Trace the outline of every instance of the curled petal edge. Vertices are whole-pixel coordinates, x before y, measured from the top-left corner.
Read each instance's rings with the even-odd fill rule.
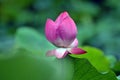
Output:
[[[48,40],[53,43],[54,43],[54,42],[56,39],[56,28],[57,30],[56,25],[53,20],[49,19],[47,19],[45,27],[45,33],[47,40]]]
[[[83,54],[88,53],[86,51],[80,48],[70,48],[69,50],[68,48],[68,52],[72,54],[78,54],[76,55],[80,54]]]

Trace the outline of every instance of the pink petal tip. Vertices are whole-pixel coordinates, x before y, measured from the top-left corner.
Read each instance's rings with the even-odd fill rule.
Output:
[[[72,48],[68,50],[71,54],[82,54],[86,53],[86,51],[82,49],[78,48]]]

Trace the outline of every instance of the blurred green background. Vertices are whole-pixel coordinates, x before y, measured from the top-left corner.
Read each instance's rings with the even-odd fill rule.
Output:
[[[46,41],[44,31],[46,19],[49,18],[55,20],[58,15],[63,11],[67,11],[71,17],[72,17],[76,24],[78,29],[78,33],[77,37],[79,41],[79,45],[82,46],[87,45],[91,46],[96,47],[104,51],[105,55],[111,60],[111,63],[117,60],[118,61],[116,65],[116,67],[120,66],[120,16],[120,0],[0,0],[0,54],[4,54],[9,57],[8,55],[10,55],[7,53],[16,53],[16,45],[21,45],[27,49],[34,53],[34,52],[39,53],[39,48],[40,46],[43,53],[47,50],[49,42],[47,44],[47,39]],[[19,40],[26,36],[22,36],[20,35],[25,34],[28,36],[28,40],[32,40],[30,42],[25,40],[23,41],[24,43],[20,43]],[[38,33],[38,35],[40,39],[40,43],[38,43],[34,40],[33,35]],[[27,33],[26,29],[22,29],[22,27],[26,27],[31,30],[32,29],[33,31],[29,32],[29,30]],[[49,49],[53,49],[53,45],[49,45]],[[31,46],[30,43],[35,43],[34,46]],[[5,62],[1,62],[0,66],[2,66]],[[117,76],[118,74],[119,76],[120,72],[116,72]],[[28,42],[29,45],[23,44],[25,43],[26,43]],[[12,65],[13,64],[15,63],[11,61]],[[35,29],[38,32],[34,32]],[[1,57],[0,55],[0,58],[3,58],[3,56]],[[2,73],[1,70],[0,73]]]
[[[77,25],[78,29],[78,34],[77,36],[81,45],[89,45],[97,47],[105,51],[106,54],[115,54],[118,58],[120,55],[120,48],[119,50],[120,44],[120,39],[119,35],[120,31],[120,1],[118,0],[65,0],[59,0],[61,1],[55,0],[0,0],[0,46],[1,44],[0,49],[4,48],[3,47],[8,49],[13,43],[16,30],[21,27],[24,26],[32,27],[39,31],[40,34],[44,35],[44,31],[45,23],[47,18],[51,18],[51,19],[55,20],[58,15],[62,12],[64,11],[68,11],[71,17],[73,18]]]

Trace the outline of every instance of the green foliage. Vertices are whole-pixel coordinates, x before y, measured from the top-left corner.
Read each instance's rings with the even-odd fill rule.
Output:
[[[113,68],[114,67],[116,62],[117,62],[117,58],[116,60],[115,56],[111,55],[107,55],[106,57],[109,61],[110,63],[110,67]]]
[[[117,79],[120,80],[120,76],[117,76]]]
[[[1,64],[0,69],[1,73],[0,74],[1,80],[102,80],[116,80],[115,74],[111,71],[107,73],[103,74],[99,73],[88,61],[89,60],[83,59],[77,59],[70,57],[69,56],[63,59],[57,59],[53,57],[42,57],[41,55],[37,54],[30,54],[32,53],[23,49],[19,49],[14,56],[7,58],[0,58],[0,66]]]
[[[13,49],[14,45],[14,39],[12,37],[8,36],[1,36],[0,41],[0,52],[3,52],[7,54],[9,52]]]
[[[73,80],[117,80],[114,73],[111,71],[107,72],[109,73],[102,74],[97,71],[88,61],[89,60],[83,59],[75,59],[74,63],[75,61],[75,71],[76,71],[74,75]]]
[[[106,0],[106,4],[111,6],[114,7],[120,7],[119,2],[120,4],[120,1],[118,0]]]
[[[72,57],[79,58],[84,58],[88,59],[88,60],[97,70],[101,72],[105,72],[109,71],[109,63],[107,59],[102,51],[98,49],[93,47],[86,46],[82,48],[86,51],[88,52],[85,54],[79,55],[75,55],[71,54]]]
[[[53,76],[56,76],[56,79],[54,80],[72,80],[75,70],[74,71],[74,66],[73,59],[69,58],[71,57],[67,57],[63,59],[54,59],[54,64],[52,64],[56,70],[55,72],[54,70],[54,74],[57,74]]]
[[[52,77],[53,74],[52,71],[54,70],[52,66],[49,63],[49,61],[46,61],[44,58],[40,57],[38,56],[40,55],[31,55],[30,53],[28,54],[25,53],[27,52],[21,51],[17,53],[12,57],[8,58],[0,58],[0,65],[3,65],[1,66],[0,67],[0,79],[3,80],[39,80],[37,79],[44,80],[51,80],[53,79],[53,75]],[[46,77],[45,75],[50,75]]]
[[[78,33],[77,37],[79,41],[79,44],[82,45],[88,40],[90,40],[92,36],[93,37],[96,33],[96,28],[93,27],[95,26],[91,20],[91,16],[85,16],[87,17],[82,17],[81,20],[81,24],[78,24]]]
[[[120,72],[120,61],[117,61],[114,66],[113,69],[115,71]]]
[[[109,15],[105,15],[105,17],[101,18],[97,24],[97,35],[95,41],[92,40],[94,44],[101,46],[103,46],[103,48],[106,54],[118,54],[119,56],[119,48],[118,48],[120,44],[119,41],[120,41],[120,37],[118,36],[120,31],[120,26],[119,28],[120,25],[119,20],[117,18],[113,17],[112,17]]]
[[[88,2],[78,1],[71,0],[72,6],[73,4],[73,9],[78,12],[84,15],[96,15],[98,13],[99,9],[100,8],[96,5],[92,5],[94,4]]]
[[[60,79],[65,80],[72,80],[73,72],[75,71],[73,71],[74,69],[72,61],[70,59],[66,58],[62,60],[59,60],[55,58],[49,57],[44,57],[39,54],[33,54],[30,52],[23,49],[20,49],[20,50],[16,52],[17,53],[10,57],[2,58],[0,56],[0,65],[3,65],[1,66],[0,67],[0,79],[3,80],[62,80]]]
[[[111,68],[115,71],[117,75],[120,75],[118,72],[120,71],[120,61],[119,63],[120,57],[120,48],[119,50],[120,44],[120,39],[119,35],[120,29],[120,0],[97,0],[99,1],[93,0],[57,0],[59,1],[51,0],[0,0],[0,19],[1,17],[0,24],[0,69],[0,80],[25,80],[36,80],[41,79],[39,80],[45,80],[49,78],[49,80],[56,80],[59,78],[63,80],[67,80],[71,79],[72,75],[76,74],[79,76],[75,76],[73,77],[77,80],[79,78],[84,80],[90,80],[90,77],[92,77],[91,80],[99,80],[99,79],[104,80],[113,80],[115,79],[110,77],[114,76],[115,75],[111,71],[104,75],[97,72],[104,72],[109,71],[109,68]],[[47,18],[50,18],[54,20],[58,16],[60,12],[64,12],[62,11],[67,11],[74,20],[76,22],[78,29],[78,34],[77,36],[79,41],[79,45],[83,46],[87,44],[88,45],[97,47],[103,50],[107,55],[103,55],[105,54],[100,50],[92,47],[83,47],[84,49],[88,51],[88,53],[84,55],[77,56],[73,55],[71,56],[78,57],[79,57],[80,61],[78,60],[79,63],[74,63],[77,64],[83,64],[86,63],[84,67],[84,71],[79,68],[78,65],[77,66],[76,68],[78,68],[76,72],[77,73],[72,74],[74,71],[73,66],[76,66],[76,65],[71,65],[73,64],[72,60],[67,58],[67,60],[58,60],[53,57],[51,58],[45,57],[46,51],[49,50],[56,48],[45,39],[44,30],[45,22]],[[19,49],[24,49],[28,51],[24,55],[24,51],[22,52],[15,52]],[[97,77],[94,77],[92,73],[96,73],[94,75],[98,75],[97,79],[94,79]],[[45,66],[49,66],[49,68],[45,67],[41,69],[41,65]],[[86,73],[90,68],[93,72]],[[46,77],[43,76],[45,74],[46,75],[51,75],[51,78],[50,76]],[[64,75],[61,74],[62,70],[64,70]],[[56,76],[57,77],[52,78],[52,74]],[[82,74],[86,75],[82,77],[82,79],[80,74]],[[44,73],[44,70],[47,70],[48,73]],[[87,58],[87,60],[83,60],[83,58]],[[57,73],[59,74],[53,72],[55,71],[59,72]],[[29,28],[29,27],[33,27],[34,28]],[[41,75],[44,78],[42,79]],[[37,31],[33,30],[36,29]],[[44,61],[45,63],[41,62]],[[109,75],[110,78],[108,78]],[[117,55],[117,60],[116,58]],[[92,68],[90,67],[93,66]]]
[[[29,51],[34,52],[38,52],[38,53],[42,52],[45,53],[46,51],[54,48],[54,46],[46,40],[44,36],[38,33],[38,32],[31,28],[27,27],[21,27],[23,28],[19,28],[16,33],[16,38],[15,42],[16,40],[16,45],[14,45],[18,48],[24,48]]]
[[[5,1],[0,1],[2,2],[1,7],[2,5],[1,14],[2,16],[1,17],[3,22],[8,22],[9,20],[9,18],[10,20],[12,15],[12,19],[15,19],[15,21],[17,16],[22,10],[22,9],[27,7],[34,1],[32,0],[14,0],[8,1],[10,0],[3,0]],[[17,4],[18,3],[20,4]]]

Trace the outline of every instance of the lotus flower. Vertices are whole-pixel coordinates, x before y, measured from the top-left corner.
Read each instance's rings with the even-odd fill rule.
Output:
[[[72,54],[82,54],[87,52],[79,48],[77,48],[78,46],[78,41],[76,37],[77,33],[77,30],[75,22],[74,22],[67,12],[62,12],[64,13],[61,13],[55,21],[51,20],[52,19],[47,19],[45,27],[45,33],[47,40],[51,42],[51,43],[57,47],[59,48],[52,50],[51,50],[47,52],[47,56],[56,56],[58,58],[64,58],[66,55],[71,53]]]

